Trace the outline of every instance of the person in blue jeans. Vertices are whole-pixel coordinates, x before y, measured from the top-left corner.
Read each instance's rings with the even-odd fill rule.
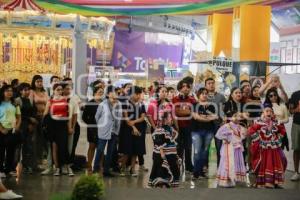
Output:
[[[208,160],[208,152],[210,144],[214,136],[215,126],[214,121],[218,119],[218,116],[214,114],[216,110],[213,104],[208,102],[208,90],[205,88],[200,88],[197,93],[199,101],[194,105],[192,116],[193,117],[192,122],[192,138],[193,150],[194,160],[193,181],[202,178],[208,178],[203,169],[206,164],[207,164]]]
[[[105,177],[114,177],[109,171],[112,159],[112,154],[114,150],[120,128],[120,123],[122,116],[122,112],[121,105],[118,101],[118,97],[116,93],[116,89],[112,86],[108,86],[106,90],[106,98],[103,102],[99,104],[95,117],[97,123],[98,129],[98,139],[97,148],[94,166],[100,166],[99,174]],[[104,164],[104,168],[102,171],[102,165],[100,161],[106,146],[107,144],[107,152],[105,158]]]

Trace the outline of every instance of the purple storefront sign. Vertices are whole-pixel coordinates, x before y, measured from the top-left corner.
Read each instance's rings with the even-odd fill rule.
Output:
[[[116,31],[115,36],[114,48],[113,52],[112,65],[120,69],[124,72],[146,72],[149,67],[150,71],[157,70],[161,73],[165,73],[161,69],[162,64],[165,68],[168,64],[168,68],[176,68],[181,66],[183,47],[183,43],[179,41],[178,45],[170,45],[162,42],[162,43],[147,41],[146,43],[146,33],[142,32],[133,32],[129,33],[128,31]],[[150,74],[159,74],[153,72]],[[164,74],[161,75],[164,76]]]

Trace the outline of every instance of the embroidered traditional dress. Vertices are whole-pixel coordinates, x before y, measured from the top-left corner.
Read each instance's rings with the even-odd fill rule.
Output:
[[[179,165],[180,161],[177,152],[175,139],[177,138],[178,132],[169,124],[172,124],[172,116],[170,111],[169,106],[163,107],[159,112],[159,119],[157,125],[158,128],[153,132],[152,136],[154,144],[153,157],[153,164],[148,184],[151,187],[176,187],[179,185],[180,169]],[[165,155],[165,159],[163,159],[160,152],[162,149]]]
[[[247,130],[240,125],[231,122],[221,126],[216,135],[217,138],[223,141],[220,154],[221,154],[220,164],[218,169],[217,176],[217,182],[218,186],[225,187],[234,187],[237,182],[246,182],[246,169],[244,163],[243,151],[244,151],[243,143],[243,139],[245,139],[247,134]]]
[[[284,174],[287,165],[287,161],[282,149],[281,150],[282,140],[285,134],[285,130],[283,125],[278,123],[276,120],[270,120],[269,122],[263,119],[259,119],[250,127],[248,131],[251,136],[252,141],[250,149],[252,157],[251,162],[252,168],[256,175],[256,187],[281,187],[284,182]]]

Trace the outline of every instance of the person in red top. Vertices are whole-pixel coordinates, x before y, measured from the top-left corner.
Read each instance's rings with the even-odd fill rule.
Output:
[[[286,133],[285,129],[283,124],[278,123],[274,116],[274,112],[270,104],[265,104],[263,112],[261,119],[256,120],[253,125],[249,127],[248,132],[251,138],[251,144],[250,148],[251,154],[251,160],[252,168],[256,176],[256,181],[255,186],[259,188],[282,188],[284,181],[284,175],[287,165],[287,161],[283,151],[281,147],[282,143],[282,139]]]
[[[62,95],[63,85],[61,84],[55,84],[53,87],[53,95],[51,99],[47,103],[46,108],[44,114],[44,123],[47,123],[47,134],[50,141],[52,145],[52,149],[53,159],[56,169],[53,176],[59,176],[64,165],[68,164],[69,157],[68,148],[68,129],[70,125],[69,114],[69,107],[67,98]]]
[[[177,119],[178,123],[179,131],[179,135],[177,139],[178,144],[177,147],[178,154],[181,159],[183,159],[183,155],[184,155],[185,161],[185,167],[186,171],[193,172],[193,167],[191,159],[192,146],[191,129],[191,113],[193,106],[196,102],[195,98],[191,96],[190,95],[192,85],[187,81],[183,80],[182,80],[178,83],[177,88],[178,92],[179,90],[179,95],[175,96],[172,101],[175,111],[175,115]]]

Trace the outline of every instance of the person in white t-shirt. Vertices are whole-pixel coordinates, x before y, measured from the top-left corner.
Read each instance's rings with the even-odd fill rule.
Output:
[[[68,78],[63,80],[64,83],[63,88],[63,95],[68,98],[69,108],[68,113],[69,111],[69,117],[71,120],[71,122],[68,128],[68,134],[69,132],[68,139],[68,149],[70,156],[68,171],[69,176],[74,176],[72,168],[71,170],[71,165],[73,164],[75,156],[75,152],[79,138],[80,134],[80,127],[78,123],[77,124],[78,115],[80,111],[81,104],[81,100],[77,95],[73,94],[72,93],[72,80]]]

